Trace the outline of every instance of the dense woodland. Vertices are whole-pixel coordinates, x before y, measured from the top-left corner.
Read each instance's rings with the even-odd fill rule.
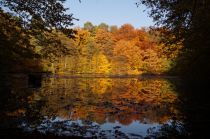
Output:
[[[24,29],[20,23],[20,19],[2,11],[1,12],[2,19],[1,22],[2,29],[1,36],[2,42],[1,49],[1,62],[3,66],[3,70],[7,72],[46,72],[55,73],[78,74],[134,74],[151,73],[158,74],[165,73],[171,69],[175,64],[175,60],[182,46],[180,45],[170,45],[174,51],[168,50],[165,44],[160,41],[162,36],[161,35],[162,29],[148,28],[135,29],[131,24],[125,24],[120,27],[114,26],[108,26],[107,24],[103,23],[97,26],[94,25],[90,22],[85,23],[83,28],[74,28],[74,33],[70,38],[61,31],[53,29],[49,31],[40,32],[38,29]]]
[[[159,31],[157,31],[150,29],[135,29],[131,24],[125,24],[118,28],[117,26],[109,26],[103,23],[97,26],[92,25],[90,22],[85,23],[83,28],[75,28],[76,33],[72,39],[67,38],[64,34],[55,31],[62,45],[66,47],[69,50],[70,54],[66,55],[60,55],[52,59],[52,56],[42,59],[43,72],[44,71],[55,73],[83,74],[95,73],[96,74],[132,74],[151,73],[158,74],[163,73],[170,69],[175,61],[174,62],[172,58],[176,57],[177,54],[173,54],[170,56],[165,55],[164,51],[168,51],[164,49],[164,44],[159,43],[160,36],[158,36]],[[38,52],[42,51],[41,48]]]
[[[0,56],[1,72],[40,72],[63,73],[75,74],[82,73],[120,74],[163,73],[172,73],[178,75],[186,75],[189,77],[197,77],[205,78],[208,73],[210,65],[209,59],[209,16],[210,6],[209,1],[202,0],[200,1],[195,0],[191,1],[156,1],[158,2],[139,0],[135,5],[143,4],[147,6],[150,11],[150,15],[158,25],[157,27],[136,29],[131,25],[126,24],[120,27],[114,26],[109,26],[103,23],[97,26],[93,25],[89,22],[85,23],[83,28],[70,29],[73,20],[76,20],[72,14],[65,14],[68,9],[63,6],[63,0],[47,1],[37,3],[33,1],[23,2],[21,0],[15,1],[6,1],[1,1],[0,15],[1,19],[0,24],[1,29],[0,32]]]
[[[179,75],[184,75],[200,77],[204,77],[208,74],[209,64],[209,22],[209,6],[208,1],[178,2],[165,1],[164,3],[159,1],[155,2],[141,0],[135,4],[145,4],[151,10],[150,15],[159,26],[155,27],[136,29],[131,24],[125,24],[120,27],[114,26],[110,26],[104,23],[96,26],[89,22],[85,23],[84,27],[71,29],[69,27],[73,25],[72,20],[77,20],[70,14],[66,14],[67,9],[63,6],[63,0],[52,1],[48,1],[38,4],[32,0],[25,3],[21,1],[6,1],[1,2],[0,16],[1,18],[0,25],[1,29],[0,34],[0,56],[1,72],[26,72],[24,73],[35,72],[66,73],[71,74],[88,74],[92,73],[99,74],[133,74],[152,73],[156,74],[169,73]]]

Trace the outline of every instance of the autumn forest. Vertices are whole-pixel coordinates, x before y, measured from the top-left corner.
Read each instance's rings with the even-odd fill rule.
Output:
[[[149,30],[145,29],[135,29],[132,25],[128,24],[123,25],[118,30],[117,26],[109,26],[103,23],[98,26],[94,26],[89,22],[85,23],[84,28],[76,28],[76,34],[73,39],[69,39],[60,33],[58,37],[61,41],[62,45],[71,50],[71,53],[74,52],[73,54],[65,55],[58,56],[51,64],[49,59],[43,59],[47,62],[44,66],[44,70],[55,73],[84,74],[88,73],[97,74],[120,74],[124,75],[129,74],[136,74],[149,73],[160,74],[168,71],[171,67],[173,63],[172,58],[164,55],[164,45],[159,42],[158,31]],[[174,53],[174,57],[176,56]]]
[[[14,31],[9,33],[9,28],[5,28],[5,33],[11,37],[10,39],[18,39],[17,45],[19,45],[13,52],[5,50],[1,53],[8,55],[8,51],[15,65],[11,63],[13,67],[6,71],[15,72],[45,72],[63,74],[108,74],[115,75],[113,74],[122,75],[137,75],[145,73],[156,74],[160,74],[167,73],[175,64],[175,58],[177,57],[182,46],[180,45],[172,51],[166,49],[165,44],[161,42],[161,29],[147,28],[135,29],[131,24],[125,24],[118,28],[116,25],[110,26],[104,23],[97,26],[94,25],[90,22],[86,22],[82,28],[74,28],[75,34],[70,38],[60,31],[52,30],[51,33],[45,32],[42,34],[37,34],[34,36],[29,36],[28,41],[25,37],[25,32],[21,32],[21,27],[16,26]],[[17,33],[22,33],[24,38],[11,38]],[[24,41],[27,41],[31,48],[24,48],[21,43],[27,43]],[[30,51],[35,57],[30,58],[31,55],[23,51]],[[4,67],[8,67],[8,62],[6,62]],[[52,37],[57,39],[51,42]],[[14,22],[15,24],[16,21],[10,17]],[[44,46],[47,42],[48,47]],[[25,53],[25,55],[20,54],[18,53]],[[12,40],[4,40],[8,42]],[[36,67],[38,63],[39,68]],[[170,47],[176,47],[171,45]]]
[[[137,28],[129,22],[121,25],[113,25],[103,22],[95,24],[90,20],[84,22],[82,26],[74,26],[74,22],[79,20],[71,11],[71,4],[66,7],[67,0],[0,0],[0,138],[35,138],[56,138],[60,139],[67,138],[126,138],[203,138],[208,135],[210,111],[209,95],[210,65],[210,2],[206,0],[136,0],[132,4],[139,10],[141,6],[145,6],[148,15],[156,25]],[[115,6],[125,2],[120,1]],[[79,0],[80,5],[85,1]]]

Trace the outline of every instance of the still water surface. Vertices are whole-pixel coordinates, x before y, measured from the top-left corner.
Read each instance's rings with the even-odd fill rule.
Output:
[[[50,77],[43,77],[39,86],[34,86],[29,84],[27,76],[20,75],[16,75],[7,83],[1,86],[1,91],[7,92],[7,96],[3,95],[4,101],[2,102],[1,118],[0,123],[1,129],[18,129],[26,133],[38,132],[42,134],[52,134],[58,136],[81,136],[85,138],[143,138],[145,137],[152,138],[164,136],[170,136],[170,134],[184,134],[185,130],[183,120],[183,115],[180,109],[180,102],[178,98],[179,94],[175,90],[174,85],[168,80],[160,78],[76,78],[64,77],[60,78]]]

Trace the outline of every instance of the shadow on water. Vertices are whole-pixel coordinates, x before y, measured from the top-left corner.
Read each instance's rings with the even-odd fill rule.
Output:
[[[159,78],[70,78],[50,78],[46,76],[23,75],[18,74],[14,75],[1,77],[1,85],[0,89],[1,95],[1,110],[0,125],[2,137],[21,138],[67,138],[71,137],[86,138],[187,138],[198,135],[201,129],[197,129],[202,122],[208,123],[206,114],[205,117],[198,117],[203,115],[206,107],[201,106],[196,103],[188,96],[189,88],[184,85],[182,81],[176,78],[165,79]],[[195,103],[192,106],[191,102]],[[201,120],[200,118],[206,118]]]
[[[40,88],[41,87],[42,79],[42,74],[28,74],[28,86],[34,88]]]
[[[209,138],[209,132],[210,118],[209,120],[210,114],[210,106],[209,95],[210,91],[209,84],[210,83],[209,80],[192,80],[188,81],[185,81],[183,84],[177,85],[177,91],[181,92],[180,93],[180,99],[183,103],[182,110],[185,116],[185,122],[186,128],[190,134],[190,138]]]

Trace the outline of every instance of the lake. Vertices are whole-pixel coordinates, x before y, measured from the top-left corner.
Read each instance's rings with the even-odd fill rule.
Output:
[[[112,78],[104,78],[80,77],[74,78],[70,77],[43,76],[39,83],[30,83],[30,81],[26,75],[16,74],[8,78],[6,77],[1,79],[1,111],[0,126],[2,135],[22,135],[22,137],[37,137],[39,134],[47,137],[72,137],[95,138],[149,138],[186,136],[189,134],[186,130],[185,125],[185,114],[182,109],[183,103],[180,99],[180,95],[173,82],[179,82],[179,78],[172,78],[168,79],[164,78],[148,77]]]

